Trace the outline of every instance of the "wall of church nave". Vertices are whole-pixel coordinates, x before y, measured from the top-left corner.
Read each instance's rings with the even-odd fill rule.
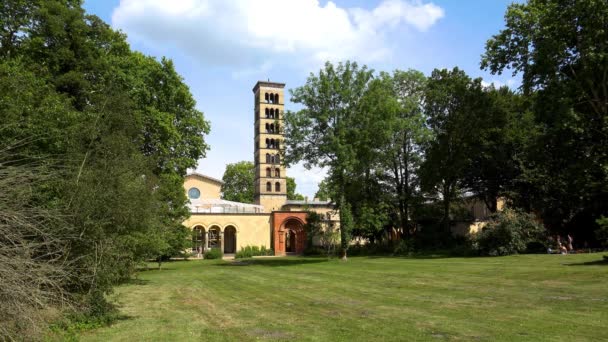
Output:
[[[223,240],[221,245],[227,247],[231,244],[225,244],[228,239],[232,237],[232,232],[227,231],[226,228],[233,226],[236,230],[235,237],[236,252],[246,246],[264,246],[267,248],[272,248],[271,243],[271,233],[270,214],[255,214],[251,213],[243,214],[194,214],[184,222],[185,226],[191,229],[198,227],[202,227],[207,235],[210,229],[220,229],[220,238]],[[230,253],[231,251],[224,251]]]
[[[184,183],[184,187],[187,193],[191,188],[197,188],[200,192],[200,198],[205,199],[221,199],[221,186],[219,183],[211,181],[205,178],[194,175],[190,175],[186,177]]]

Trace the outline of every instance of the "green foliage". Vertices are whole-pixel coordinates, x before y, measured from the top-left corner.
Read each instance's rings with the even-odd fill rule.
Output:
[[[599,228],[595,231],[596,237],[600,243],[601,243],[604,248],[608,247],[608,217],[606,217],[602,216],[601,218],[597,219],[596,223],[598,224]]]
[[[203,258],[206,259],[210,260],[213,259],[222,259],[223,255],[223,253],[221,249],[219,248],[211,248],[205,252]]]
[[[521,166],[521,158],[525,153],[530,140],[535,135],[533,117],[528,107],[529,105],[520,94],[516,94],[507,87],[495,88],[491,85],[480,94],[482,100],[477,105],[483,115],[479,115],[469,119],[474,122],[475,131],[472,133],[466,167],[463,177],[463,187],[483,201],[491,212],[497,212],[497,201],[499,197],[508,197],[518,201],[520,189],[518,182],[522,175]]]
[[[403,239],[398,242],[393,251],[393,255],[402,256],[412,256],[415,252],[415,246],[412,240],[410,239]]]
[[[315,192],[315,197],[323,201],[331,200],[332,198],[332,192],[329,185],[327,180],[325,179],[318,184],[318,189],[316,193]]]
[[[305,200],[304,196],[300,194],[295,192],[296,190],[296,186],[297,186],[294,178],[290,177],[286,177],[287,197],[288,200]]]
[[[335,254],[336,247],[339,243],[340,235],[339,235],[337,226],[325,219],[323,215],[313,211],[308,211],[307,214],[306,224],[304,226],[306,233],[307,240],[306,249],[304,253],[308,255],[320,255],[322,254],[328,257]],[[315,239],[318,241],[318,247],[313,243]]]
[[[389,95],[384,97],[394,99],[395,110],[385,110],[392,114],[388,117],[386,129],[389,133],[389,138],[382,146],[379,167],[383,170],[387,170],[383,174],[388,190],[393,194],[389,201],[397,214],[397,222],[393,222],[393,226],[400,227],[405,236],[410,235],[412,224],[410,220],[412,209],[422,202],[420,190],[420,169],[424,156],[424,146],[431,138],[431,133],[425,124],[425,117],[423,109],[424,95],[427,79],[421,72],[414,70],[402,71],[396,70],[391,77],[387,75],[381,75],[390,90]]]
[[[515,3],[509,6],[505,15],[505,28],[488,40],[482,60],[482,67],[499,74],[508,69],[522,76],[522,91],[532,105],[537,134],[533,135],[524,155],[520,191],[522,204],[540,214],[547,226],[555,232],[574,231],[577,240],[593,240],[592,230],[597,227],[594,219],[608,213],[608,203],[606,199],[608,179],[608,117],[608,87],[605,76],[608,71],[608,33],[605,26],[608,19],[608,2],[601,0],[569,1],[551,1],[531,0],[525,3]]]
[[[305,85],[291,90],[292,102],[301,104],[304,108],[297,112],[288,112],[285,116],[286,146],[286,164],[288,165],[303,161],[305,167],[317,166],[328,168],[328,180],[341,196],[333,199],[340,209],[341,221],[341,242],[344,253],[348,247],[352,225],[349,220],[353,216],[350,212],[352,206],[348,204],[344,194],[357,164],[357,155],[355,146],[366,147],[360,144],[362,123],[360,113],[363,96],[372,78],[373,72],[352,62],[340,63],[336,66],[328,62],[318,75],[311,74]]]
[[[323,230],[323,216],[315,211],[308,211],[306,218],[306,224],[304,225],[304,229],[306,233],[307,241],[307,246],[312,246],[314,237],[319,235]]]
[[[256,256],[270,256],[274,255],[274,251],[271,249],[266,248],[266,246],[246,246],[242,248],[234,255],[236,259],[250,258]]]
[[[118,283],[130,277],[139,263],[165,255],[179,254],[187,242],[187,232],[181,224],[188,215],[183,187],[183,178],[187,168],[193,168],[208,148],[203,138],[209,131],[209,125],[170,60],[153,58],[131,51],[123,34],[113,30],[97,17],[84,14],[80,1],[10,1],[0,7],[0,20],[4,29],[0,34],[0,115],[3,119],[0,136],[0,146],[13,146],[5,164],[34,162],[45,167],[51,175],[31,188],[38,206],[59,212],[65,222],[54,230],[61,233],[68,250],[61,250],[62,262],[70,270],[60,287],[70,297],[80,302],[76,307],[93,315],[104,315],[106,294]],[[50,249],[41,254],[51,257],[58,250]]]
[[[516,254],[520,253],[529,252],[531,248],[536,248],[535,245],[545,246],[546,236],[545,229],[535,221],[533,216],[519,211],[506,209],[507,210],[495,214],[484,228],[474,238],[474,248],[482,255],[488,255],[492,256]]]
[[[236,163],[226,165],[226,169],[222,179],[224,183],[222,186],[222,198],[226,200],[244,203],[254,203],[255,173],[255,168],[253,163],[249,161],[241,161]]]
[[[470,139],[475,129],[475,117],[482,115],[481,104],[483,93],[480,79],[473,80],[457,67],[452,70],[434,70],[428,81],[425,91],[425,112],[428,118],[427,122],[433,134],[433,138],[426,148],[426,158],[422,166],[421,172],[423,189],[433,194],[440,194],[443,205],[443,213],[442,224],[445,231],[449,231],[451,201],[458,196],[463,184],[463,178],[468,162]]]

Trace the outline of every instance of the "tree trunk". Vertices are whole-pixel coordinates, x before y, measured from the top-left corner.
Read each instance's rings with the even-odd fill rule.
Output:
[[[340,259],[343,261],[347,261],[347,249],[341,248],[340,255]]]
[[[341,187],[340,202],[339,206],[340,210],[340,217],[341,227],[340,231],[341,245],[340,259],[347,262],[347,251],[349,243],[349,235],[347,231],[350,227],[345,226],[344,223],[348,223],[343,218],[345,214],[344,207],[345,207],[344,186],[342,183]]]
[[[444,213],[443,220],[442,224],[444,232],[448,233],[449,231],[450,233],[450,218],[449,220],[450,214],[450,188],[449,184],[445,183],[444,182],[443,191],[443,199]]]

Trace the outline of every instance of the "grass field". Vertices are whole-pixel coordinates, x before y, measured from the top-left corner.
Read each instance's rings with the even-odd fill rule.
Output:
[[[608,265],[601,262],[601,254],[575,255],[528,255],[488,258],[351,258],[347,263],[321,258],[271,258],[232,263],[227,261],[187,261],[167,263],[163,270],[141,272],[137,280],[118,288],[112,298],[119,306],[123,318],[111,326],[82,333],[78,338],[85,341],[216,341],[280,340],[338,341],[445,340],[482,341],[608,341]]]

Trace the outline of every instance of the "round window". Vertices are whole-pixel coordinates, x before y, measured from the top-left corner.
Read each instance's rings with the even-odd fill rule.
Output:
[[[191,199],[198,199],[200,197],[200,193],[199,189],[193,187],[188,190],[188,197]]]

